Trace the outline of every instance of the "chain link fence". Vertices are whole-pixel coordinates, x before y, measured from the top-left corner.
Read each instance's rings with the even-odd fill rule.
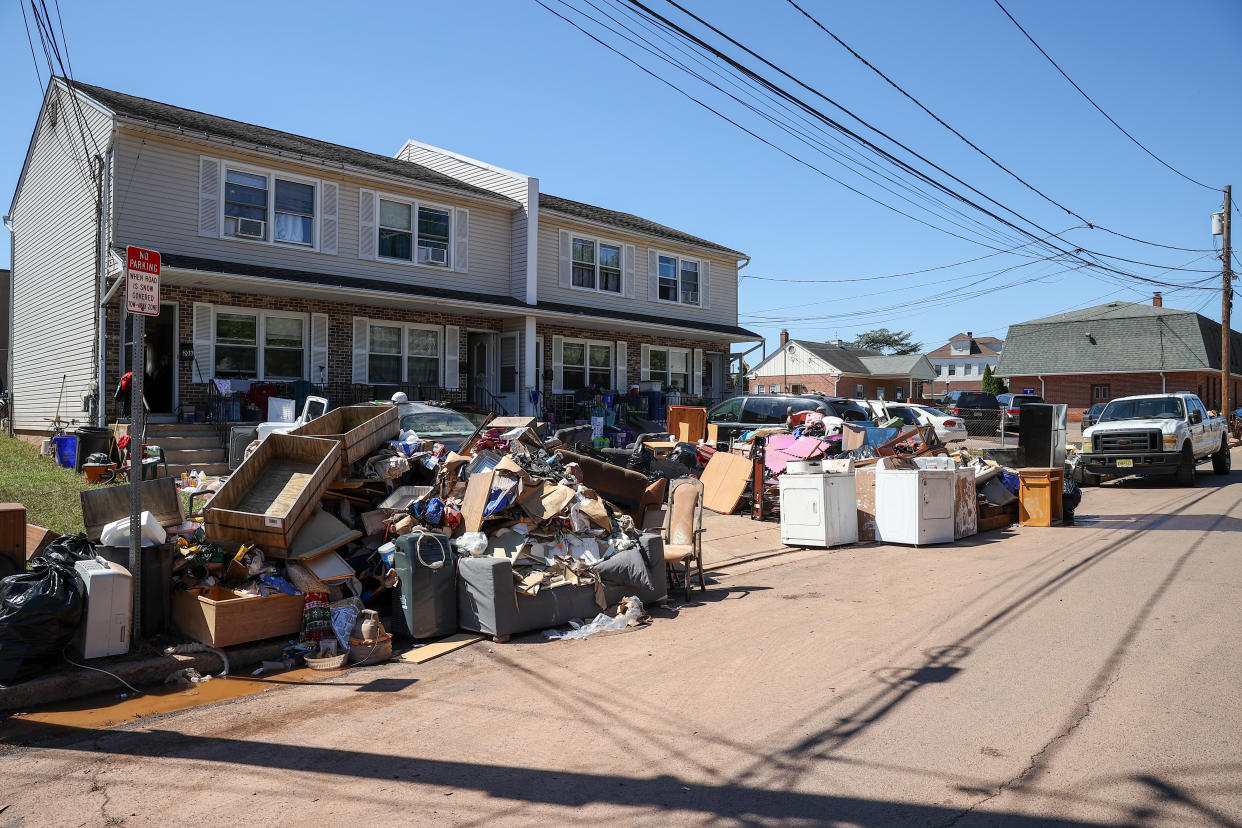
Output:
[[[965,440],[951,443],[951,447],[977,451],[985,449],[1012,449],[1018,446],[1019,423],[1016,417],[1006,415],[1001,410],[981,410],[959,409],[959,413],[949,415],[956,419],[961,420],[966,427],[967,435]],[[1079,443],[1081,439],[1081,429],[1078,423],[1067,423],[1066,438],[1067,444]]]

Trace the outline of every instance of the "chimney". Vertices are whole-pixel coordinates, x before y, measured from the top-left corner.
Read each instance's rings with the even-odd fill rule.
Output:
[[[967,331],[966,334],[966,338],[974,340],[973,339],[973,332],[971,331]]]
[[[789,332],[785,329],[780,330],[780,344],[782,347],[788,343],[789,339]]]
[[[1153,293],[1152,303],[1153,307],[1163,307],[1162,294],[1159,290]]]

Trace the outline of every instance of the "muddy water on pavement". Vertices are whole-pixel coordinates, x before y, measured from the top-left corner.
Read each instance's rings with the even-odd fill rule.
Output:
[[[218,678],[192,685],[166,685],[148,689],[140,696],[126,690],[93,695],[4,716],[0,713],[0,752],[75,730],[100,730],[151,717],[289,686],[322,682],[346,671],[322,671],[303,668],[267,675]]]

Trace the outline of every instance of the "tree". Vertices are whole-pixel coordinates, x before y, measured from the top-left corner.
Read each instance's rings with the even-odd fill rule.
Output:
[[[990,365],[985,365],[981,386],[982,391],[994,394],[1000,394],[1008,392],[1007,384],[1000,378],[995,376],[992,371]]]
[[[852,344],[853,347],[877,350],[887,354],[898,355],[907,355],[921,353],[922,343],[911,342],[911,332],[891,331],[885,327],[859,334]]]

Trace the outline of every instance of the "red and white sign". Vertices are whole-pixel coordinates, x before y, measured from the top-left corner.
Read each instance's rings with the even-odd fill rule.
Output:
[[[160,311],[160,285],[161,263],[160,254],[156,251],[131,246],[127,248],[126,289],[126,306],[129,313],[157,316]]]

